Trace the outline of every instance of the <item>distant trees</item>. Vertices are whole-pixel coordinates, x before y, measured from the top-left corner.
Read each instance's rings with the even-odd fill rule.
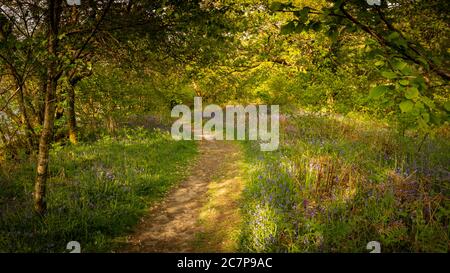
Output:
[[[151,55],[155,56],[154,51],[160,51],[161,60],[168,57],[179,58],[184,62],[202,56],[191,46],[194,38],[200,38],[206,34],[205,23],[214,21],[218,23],[221,12],[217,9],[200,5],[200,1],[116,1],[112,0],[90,1],[81,1],[81,5],[69,5],[67,1],[59,0],[36,1],[32,0],[0,0],[0,82],[1,90],[0,109],[2,113],[0,131],[3,146],[17,147],[24,146],[29,155],[37,151],[37,162],[34,199],[36,212],[42,215],[46,212],[46,183],[48,178],[49,152],[55,133],[55,122],[60,124],[59,120],[67,120],[69,142],[77,143],[76,86],[80,81],[92,74],[92,63],[104,59],[115,65],[125,62],[132,68],[141,65],[132,63]],[[141,44],[133,49],[132,44]],[[199,44],[205,39],[198,39]],[[222,35],[215,33],[216,38]],[[152,62],[146,66],[152,67]]]

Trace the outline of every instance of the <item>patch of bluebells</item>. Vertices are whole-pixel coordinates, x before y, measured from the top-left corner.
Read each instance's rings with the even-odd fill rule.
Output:
[[[264,205],[258,204],[251,212],[250,217],[251,215],[252,230],[253,228],[252,244],[256,251],[262,251],[268,248],[268,246],[274,245],[276,243],[276,239],[275,234],[273,234],[274,230],[270,228],[270,221],[274,221],[269,216]]]
[[[258,175],[256,183],[256,189],[253,193],[253,197],[261,201],[261,203],[269,205],[279,212],[285,212],[290,210],[296,206],[296,193],[289,175],[284,172],[277,172],[278,167],[277,169],[272,163],[265,171]]]

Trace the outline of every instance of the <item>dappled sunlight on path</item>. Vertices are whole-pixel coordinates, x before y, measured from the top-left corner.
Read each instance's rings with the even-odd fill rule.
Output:
[[[237,159],[240,155],[238,145],[228,141],[201,141],[199,147],[199,155],[197,161],[193,164],[191,175],[175,189],[170,192],[164,200],[151,208],[149,214],[141,219],[133,234],[128,237],[126,246],[120,252],[183,252],[198,251],[207,243],[209,252],[221,251],[228,249],[232,243],[223,236],[229,228],[230,223],[239,223],[239,218],[236,200],[242,190],[242,184],[236,167]],[[210,242],[218,245],[211,245],[205,241],[204,236],[209,234],[211,238]],[[221,236],[214,236],[213,226]],[[223,228],[218,221],[224,222],[228,226]],[[215,199],[219,200],[220,206],[216,205]],[[218,182],[223,180],[223,184]]]

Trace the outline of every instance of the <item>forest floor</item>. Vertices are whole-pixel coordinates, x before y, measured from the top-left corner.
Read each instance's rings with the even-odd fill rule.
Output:
[[[127,237],[125,245],[119,252],[229,252],[236,251],[241,218],[238,206],[243,187],[242,170],[243,159],[239,146],[235,143],[227,141],[201,141],[199,145],[199,155],[191,169],[191,174],[180,185],[169,192],[164,200],[151,207],[149,213],[143,217],[131,235]]]

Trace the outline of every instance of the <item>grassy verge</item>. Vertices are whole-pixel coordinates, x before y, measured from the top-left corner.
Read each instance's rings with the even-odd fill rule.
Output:
[[[240,240],[240,251],[267,252],[368,252],[365,247],[369,241],[380,241],[383,252],[448,252],[450,232],[450,177],[449,173],[450,149],[448,133],[425,141],[419,150],[421,140],[402,136],[376,123],[311,115],[300,115],[289,119],[282,128],[280,149],[276,152],[268,153],[260,152],[258,143],[246,142],[244,148],[249,165],[248,180],[244,194],[244,222]]]
[[[0,167],[0,252],[65,252],[67,241],[80,241],[83,252],[109,251],[115,246],[114,239],[127,233],[135,225],[150,203],[161,198],[175,184],[184,178],[189,162],[196,153],[195,141],[173,141],[169,134],[157,131],[152,132],[142,129],[122,130],[116,138],[106,137],[94,143],[63,147],[56,147],[52,150],[50,174],[51,178],[48,182],[48,215],[44,218],[37,217],[32,211],[32,195],[35,170],[33,162],[4,166]]]

